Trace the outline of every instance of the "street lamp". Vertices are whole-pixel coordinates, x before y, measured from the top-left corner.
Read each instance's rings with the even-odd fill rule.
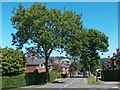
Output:
[[[91,74],[90,69],[90,65],[88,65],[89,71],[89,77]]]

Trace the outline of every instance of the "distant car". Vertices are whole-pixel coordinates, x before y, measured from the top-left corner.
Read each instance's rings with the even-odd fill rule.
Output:
[[[86,79],[89,75],[88,71],[84,70],[83,71],[83,77],[86,77]]]

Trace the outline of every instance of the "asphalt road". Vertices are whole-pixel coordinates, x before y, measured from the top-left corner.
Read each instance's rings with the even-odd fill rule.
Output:
[[[36,87],[39,88],[60,88],[60,90],[64,89],[65,88],[98,88],[96,89],[100,88],[104,89],[111,88],[116,88],[114,89],[119,88],[120,88],[119,86],[118,88],[118,85],[111,84],[107,84],[95,85],[88,85],[87,82],[87,78],[83,78],[82,76],[75,76],[72,78],[67,78],[64,80],[59,81],[61,82],[52,83],[44,86]]]
[[[83,78],[79,76],[75,76],[72,78],[66,78],[65,80],[61,80],[58,82],[54,82],[45,86],[41,86],[37,88],[78,88],[84,85],[87,85],[87,78]]]

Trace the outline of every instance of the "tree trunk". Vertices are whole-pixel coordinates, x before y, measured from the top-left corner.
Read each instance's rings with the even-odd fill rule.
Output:
[[[50,81],[49,80],[49,75],[48,62],[48,58],[49,58],[46,54],[45,58],[45,62],[46,74],[46,82]]]

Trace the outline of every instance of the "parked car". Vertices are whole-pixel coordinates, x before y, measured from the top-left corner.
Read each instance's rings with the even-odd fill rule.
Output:
[[[101,78],[101,73],[102,69],[97,69],[96,71],[98,79],[99,78]]]

